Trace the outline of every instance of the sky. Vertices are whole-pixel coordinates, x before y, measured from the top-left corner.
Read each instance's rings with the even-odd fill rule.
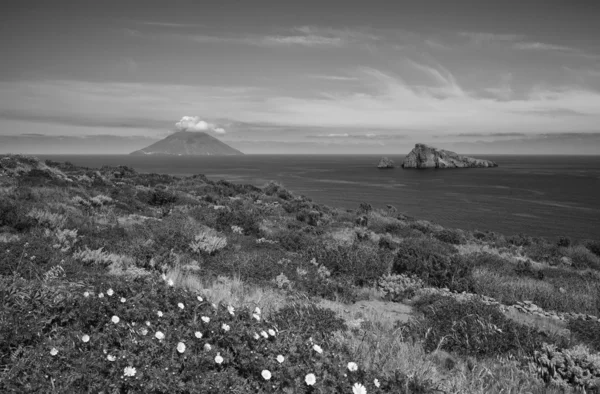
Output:
[[[246,153],[406,153],[417,141],[466,153],[600,154],[600,2],[583,0],[507,1],[469,0],[274,1],[268,0],[209,1],[157,0],[49,1],[11,0],[0,6],[0,151],[25,150],[29,153],[122,153],[142,147],[177,130],[205,131]],[[68,144],[50,143],[60,138]]]

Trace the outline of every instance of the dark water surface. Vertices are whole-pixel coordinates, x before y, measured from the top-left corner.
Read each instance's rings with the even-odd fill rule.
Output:
[[[414,217],[433,221],[445,226],[467,229],[491,230],[509,235],[522,232],[530,235],[550,237],[564,235],[576,238],[600,239],[600,156],[497,156],[473,155],[477,157],[496,161],[501,167],[485,169],[405,170],[401,168],[380,170],[375,167],[381,156],[361,155],[254,155],[223,157],[154,157],[119,155],[94,156],[54,155],[37,157],[61,161],[70,161],[75,164],[90,167],[99,167],[103,165],[127,165],[141,172],[166,173],[176,175],[206,174],[210,179],[221,179],[260,186],[270,180],[276,180],[295,193],[311,197],[314,201],[338,207],[357,208],[361,202],[367,202],[379,208],[391,203],[401,212]],[[403,156],[389,156],[398,164],[402,162]]]

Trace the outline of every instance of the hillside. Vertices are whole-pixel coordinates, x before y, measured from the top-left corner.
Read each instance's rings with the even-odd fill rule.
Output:
[[[200,132],[179,131],[145,148],[131,153],[133,155],[168,155],[191,156],[203,156],[242,155],[243,153],[233,148],[214,137],[206,133]]]
[[[22,156],[0,156],[0,393],[27,392],[216,393],[531,393],[598,392],[600,385],[600,240],[549,239],[447,228],[400,214],[396,208],[376,209],[365,202],[354,210],[332,208],[296,195],[274,182],[261,187],[209,180],[203,174],[187,177],[140,173],[123,166],[94,169]]]

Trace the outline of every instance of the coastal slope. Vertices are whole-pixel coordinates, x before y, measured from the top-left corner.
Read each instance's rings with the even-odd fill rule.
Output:
[[[202,132],[197,132],[179,131],[143,149],[132,152],[131,155],[166,155],[189,156],[204,156],[243,155],[243,153],[233,148],[214,137]]]
[[[495,162],[486,160],[478,159],[460,155],[454,152],[436,148],[423,144],[418,143],[415,147],[405,158],[402,165],[403,168],[414,168],[418,169],[435,168],[474,168],[495,167],[499,166]]]

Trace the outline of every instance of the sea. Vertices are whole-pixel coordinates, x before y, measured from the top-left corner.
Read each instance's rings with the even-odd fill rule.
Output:
[[[93,167],[124,165],[129,166],[140,172],[168,174],[180,176],[203,174],[214,180],[224,179],[236,183],[244,183],[261,186],[272,180],[280,183],[295,194],[310,197],[313,201],[336,207],[355,209],[364,202],[380,209],[392,204],[400,213],[453,228],[487,230],[509,235],[522,233],[533,236],[551,237],[567,236],[576,239],[589,239],[600,240],[600,156],[571,156],[471,155],[475,157],[496,161],[498,168],[425,170],[403,169],[380,169],[376,168],[381,156],[365,155],[264,155],[177,157],[110,155],[37,155],[41,159],[68,161],[80,166]],[[405,156],[389,156],[399,166]]]

